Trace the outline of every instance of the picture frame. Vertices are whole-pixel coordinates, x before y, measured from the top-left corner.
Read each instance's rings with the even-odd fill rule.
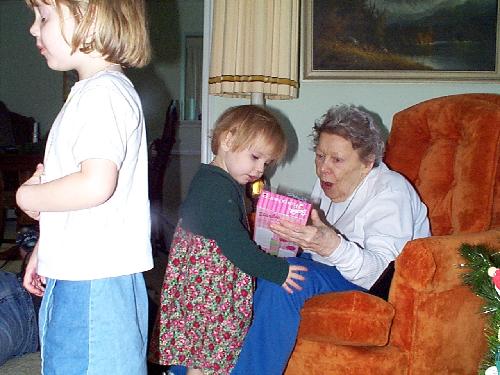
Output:
[[[303,0],[303,80],[357,80],[388,80],[491,81],[500,79],[500,51],[499,0],[484,0],[480,2],[448,2],[449,6],[433,9],[433,4],[440,3],[429,0],[400,2],[391,2],[379,0]]]

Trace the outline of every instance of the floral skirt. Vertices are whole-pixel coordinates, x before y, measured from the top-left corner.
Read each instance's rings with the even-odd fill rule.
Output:
[[[181,365],[202,370],[206,374],[229,374],[237,359],[242,343],[251,321],[252,311],[252,278],[233,265],[222,253],[216,242],[185,230],[179,224],[176,229],[169,255],[168,263],[163,284],[159,309],[155,326],[153,330],[150,351],[150,360],[163,365]]]

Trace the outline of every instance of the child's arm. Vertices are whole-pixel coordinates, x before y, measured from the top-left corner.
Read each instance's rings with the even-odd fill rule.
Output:
[[[16,199],[17,203],[23,211],[36,211],[40,212],[55,211],[70,211],[94,207],[106,202],[112,195],[116,187],[118,175],[117,167],[115,163],[109,160],[103,159],[89,159],[82,162],[80,171],[46,183],[35,185],[25,183],[17,190]]]
[[[43,164],[39,163],[36,168],[36,169],[34,173],[28,180],[23,183],[26,185],[37,185],[41,183],[41,177],[43,174],[44,169]],[[37,220],[39,219],[40,211],[36,211],[22,210],[26,213],[25,214],[32,218],[32,219]]]
[[[245,218],[241,205],[242,199],[238,192],[231,184],[221,179],[215,179],[208,177],[198,177],[191,185],[187,199],[183,202],[182,215],[182,226],[189,230],[215,240],[225,257],[243,272],[255,277],[262,278],[281,286],[288,290],[296,289],[303,277],[296,271],[306,271],[305,269],[293,267],[283,258],[279,258],[264,252],[250,237],[248,230],[243,222]]]

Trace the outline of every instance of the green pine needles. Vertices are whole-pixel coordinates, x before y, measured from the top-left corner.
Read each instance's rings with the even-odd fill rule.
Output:
[[[497,292],[490,276],[488,274],[488,268],[493,267],[500,268],[500,253],[496,250],[484,245],[478,245],[462,244],[459,250],[466,262],[459,267],[467,269],[463,276],[463,283],[468,285],[475,294],[484,299],[485,303],[483,307],[483,312],[489,314],[490,318],[485,328],[485,332],[489,345],[489,349],[486,354],[478,374],[484,374],[488,367],[495,366],[496,358],[499,354],[500,344],[499,336],[500,322],[500,296]]]

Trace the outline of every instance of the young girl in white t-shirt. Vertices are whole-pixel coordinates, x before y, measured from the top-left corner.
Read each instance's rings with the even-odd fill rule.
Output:
[[[21,209],[40,220],[40,240],[30,259],[23,284],[32,293],[43,297],[40,313],[40,336],[43,374],[146,374],[147,298],[142,272],[153,267],[149,237],[150,225],[147,178],[147,149],[144,120],[140,99],[132,84],[123,73],[122,67],[141,67],[149,63],[150,47],[143,0],[25,0],[35,13],[35,20],[30,30],[42,55],[51,69],[58,71],[76,70],[79,77],[52,126],[48,137],[43,165],[39,165],[34,175],[20,187],[17,193],[17,203]]]

